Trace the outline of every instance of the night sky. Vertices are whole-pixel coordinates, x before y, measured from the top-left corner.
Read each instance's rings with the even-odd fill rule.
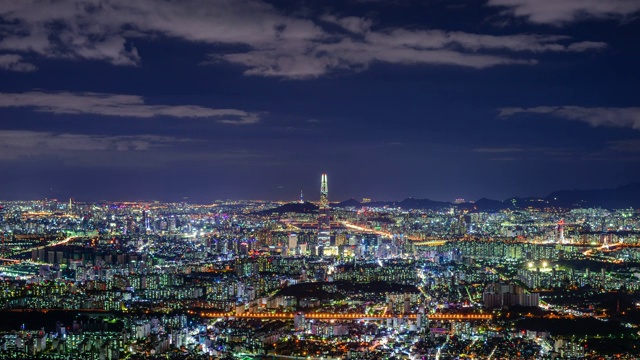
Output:
[[[296,199],[302,189],[310,201],[319,199],[320,174],[328,173],[330,200],[367,197],[378,200],[400,200],[409,196],[439,200],[494,198],[546,194],[552,190],[614,187],[640,180],[640,1],[636,0],[353,0],[347,1],[153,0],[15,1],[0,1],[0,199],[157,200],[211,201],[217,199]]]

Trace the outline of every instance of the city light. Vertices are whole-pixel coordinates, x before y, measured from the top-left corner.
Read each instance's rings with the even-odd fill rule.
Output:
[[[321,1],[221,0],[0,0],[0,360],[287,359],[328,360],[412,359],[417,360],[640,359],[640,47],[640,0]]]

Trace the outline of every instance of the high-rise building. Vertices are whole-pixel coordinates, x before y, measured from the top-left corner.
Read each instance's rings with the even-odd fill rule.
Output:
[[[321,180],[321,192],[319,208],[318,221],[318,246],[324,246],[322,247],[330,246],[330,210],[328,198],[328,192],[327,175],[322,173]]]
[[[148,210],[144,210],[143,213],[143,217],[145,232],[149,232],[151,230],[150,221],[149,211]]]
[[[326,174],[322,174],[321,179],[321,191],[320,206],[326,208],[328,207],[328,189],[327,176]]]
[[[169,217],[168,230],[171,232],[175,232],[177,228],[177,221],[175,217],[173,215]]]
[[[297,250],[298,242],[298,238],[297,234],[293,233],[289,235],[288,242],[289,253],[295,254]]]
[[[305,318],[303,313],[298,313],[294,315],[294,331],[304,331],[305,327]]]

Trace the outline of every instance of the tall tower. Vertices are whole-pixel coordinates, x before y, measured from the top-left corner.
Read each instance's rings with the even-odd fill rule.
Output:
[[[144,223],[145,233],[148,233],[150,230],[151,232],[151,224],[149,211],[147,206],[143,212],[143,219]]]
[[[320,192],[321,192],[319,208],[318,221],[318,246],[326,247],[331,245],[330,242],[330,211],[328,199],[328,194],[327,175],[322,173],[321,180],[321,187]]]
[[[328,193],[327,176],[326,174],[322,174],[321,179],[321,188],[320,207],[323,208],[327,208],[328,206]]]

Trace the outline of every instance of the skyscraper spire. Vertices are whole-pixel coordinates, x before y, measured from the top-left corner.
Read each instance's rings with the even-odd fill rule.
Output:
[[[322,174],[321,179],[321,189],[319,209],[318,216],[318,246],[324,248],[331,245],[330,224],[330,213],[328,197],[328,193],[327,174]]]
[[[327,178],[327,174],[322,174],[321,179],[321,187],[320,208],[324,208],[328,207],[328,189]]]

